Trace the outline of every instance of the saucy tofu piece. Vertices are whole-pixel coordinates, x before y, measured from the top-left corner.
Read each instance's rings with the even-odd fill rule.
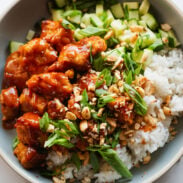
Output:
[[[31,169],[36,168],[41,166],[41,165],[44,161],[46,157],[46,154],[40,153],[35,149],[29,146],[27,146],[20,142],[14,150],[14,154],[16,155],[22,166],[26,169]]]
[[[38,95],[30,90],[31,89],[25,88],[20,96],[20,100],[21,110],[24,112],[32,112],[37,113],[41,115],[43,115],[43,114],[45,111],[47,104],[47,100],[43,97],[39,95]]]
[[[60,21],[56,21],[46,20],[44,21],[43,21],[41,26],[42,28],[41,36],[40,37],[45,40],[53,46],[53,47],[57,49],[57,51],[61,51],[64,45],[71,43],[74,41],[73,36],[73,31],[69,29],[65,29],[64,26],[63,28]]]
[[[29,73],[25,70],[24,69],[21,63],[22,63],[22,59],[21,52],[19,51],[13,53],[7,58],[4,72],[3,87],[5,88],[13,86],[16,86],[20,91],[24,88],[26,87],[26,82],[29,78]]]
[[[9,87],[11,88],[3,89],[0,96],[1,106],[2,104],[1,108],[3,116],[2,121],[3,119],[3,126],[8,129],[8,128],[12,128],[14,127],[14,123],[19,112],[19,102],[18,93],[16,87]]]
[[[26,44],[19,48],[20,53],[21,51],[22,59],[22,64],[24,68],[33,74],[36,74],[41,72],[45,72],[47,68],[46,66],[48,66],[57,60],[57,52],[52,48],[50,44],[48,44],[45,40],[38,38],[37,38],[30,41]]]
[[[115,98],[115,101],[108,103],[108,105],[109,109],[117,113],[118,115],[118,121],[121,122],[126,122],[130,124],[134,123],[133,122],[134,116],[133,112],[134,104],[128,100],[129,99],[124,96],[120,96],[120,97]]]
[[[52,99],[52,98],[56,97],[60,99],[62,101],[69,97],[69,96],[72,92],[72,86],[68,78],[64,73],[60,73],[52,72],[53,73],[48,73],[36,75],[34,75],[27,81],[27,85],[30,90],[34,92]]]
[[[49,102],[48,105],[47,111],[49,115],[50,118],[55,119],[63,119],[65,118],[66,110],[65,106],[63,105],[59,99],[55,98],[55,99]]]
[[[97,36],[92,36],[94,37],[86,38],[74,44],[69,44],[64,47],[60,53],[58,60],[58,62],[56,62],[52,65],[49,68],[50,71],[65,71],[71,68],[72,68],[78,71],[87,71],[90,67],[89,59],[90,57],[90,51],[92,47],[92,55],[96,55],[98,53],[102,51],[105,51],[107,48],[105,41],[101,38]]]
[[[22,46],[15,52],[10,55],[7,59],[5,67],[4,78],[4,87],[17,86],[17,87],[20,91],[27,86],[25,84],[28,79],[29,79],[31,75],[46,72],[48,68],[51,64],[57,60],[57,52],[52,48],[50,44],[49,44],[44,40],[37,38],[30,41],[26,44]]]
[[[47,139],[47,134],[42,132],[40,129],[39,122],[40,116],[36,114],[30,112],[28,113],[24,113],[23,116],[19,117],[15,125],[17,133],[17,134],[19,141],[26,145],[33,147],[43,147],[44,145],[44,143]]]

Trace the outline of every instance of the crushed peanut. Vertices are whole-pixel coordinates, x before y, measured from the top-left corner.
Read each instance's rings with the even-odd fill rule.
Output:
[[[85,132],[88,128],[88,122],[85,120],[84,120],[80,122],[80,128],[81,132]]]
[[[81,114],[83,118],[83,119],[87,119],[87,120],[91,118],[91,113],[89,108],[88,107],[84,107],[81,113]]]
[[[71,112],[67,111],[69,112],[67,112],[65,117],[67,118],[65,119],[72,120],[76,120],[77,118],[75,114]]]

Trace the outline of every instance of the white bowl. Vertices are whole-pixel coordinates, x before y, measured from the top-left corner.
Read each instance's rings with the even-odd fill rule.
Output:
[[[44,17],[48,17],[46,6],[46,0],[20,0],[14,0],[9,4],[8,8],[1,12],[0,23],[0,65],[1,73],[0,82],[2,82],[3,72],[4,67],[7,54],[7,49],[9,41],[10,40],[24,41],[27,31],[39,20]],[[154,181],[166,172],[169,168],[173,166],[176,162],[183,154],[183,129],[182,120],[181,118],[178,128],[178,134],[175,139],[157,152],[154,153],[152,157],[152,161],[147,165],[141,167],[141,168],[132,170],[134,177],[131,183],[149,183]],[[16,158],[13,154],[11,145],[13,139],[15,135],[15,130],[7,131],[0,128],[0,154],[10,166],[22,176],[26,179],[31,182],[38,183],[50,183],[51,181],[42,177],[36,172],[23,169]],[[152,10],[154,11],[157,18],[160,22],[167,22],[173,26],[181,43],[183,43],[183,16],[180,11],[176,8],[172,2],[168,0],[151,0],[152,6]]]

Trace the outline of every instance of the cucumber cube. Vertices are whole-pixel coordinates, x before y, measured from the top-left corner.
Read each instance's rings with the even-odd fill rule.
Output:
[[[127,5],[128,9],[128,10],[137,9],[139,8],[139,3],[137,2],[124,2],[123,5],[124,9]]]
[[[111,5],[111,10],[113,14],[115,17],[116,18],[123,18],[124,16],[124,12],[120,3],[116,4],[112,6]]]
[[[63,15],[64,11],[62,10],[52,9],[51,11],[52,15],[52,19],[55,21],[57,21],[63,18]]]
[[[66,0],[55,0],[56,5],[60,8],[64,7],[66,4]]]
[[[144,15],[141,17],[142,20],[146,22],[147,26],[152,30],[155,31],[157,29],[158,25],[158,24],[155,18],[152,14],[148,13]]]
[[[12,53],[18,50],[20,46],[24,45],[22,44],[24,43],[14,41],[10,41],[9,46],[10,53]]]
[[[150,3],[149,0],[143,0],[143,2],[141,4],[139,9],[140,15],[144,15],[148,13],[150,7]]]
[[[129,20],[130,19],[134,19],[139,20],[139,11],[137,10],[129,10],[128,15]]]
[[[97,4],[96,7],[96,15],[99,16],[103,14],[104,10],[103,4]]]
[[[122,33],[123,35],[123,31],[126,29],[126,25],[123,25],[121,20],[114,20],[111,24],[111,26],[114,32],[115,32],[115,36],[117,37],[121,35]]]

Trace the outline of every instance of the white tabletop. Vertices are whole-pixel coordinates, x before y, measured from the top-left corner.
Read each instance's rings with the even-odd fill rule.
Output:
[[[165,174],[158,180],[154,183],[183,183],[183,158],[178,162]],[[0,182],[3,183],[28,183],[28,181],[27,181],[20,176],[4,162],[2,158],[0,156]],[[10,6],[11,2],[15,0],[0,0],[0,15],[6,7]],[[178,7],[179,8],[183,11],[183,1],[181,0],[172,0]]]

